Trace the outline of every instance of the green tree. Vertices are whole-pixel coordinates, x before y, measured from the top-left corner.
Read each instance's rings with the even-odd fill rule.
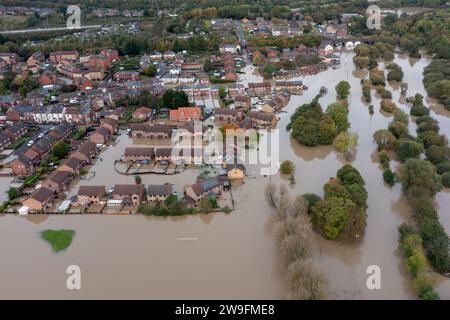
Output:
[[[350,84],[346,81],[340,81],[336,86],[335,88],[337,95],[340,99],[347,99],[350,93],[350,88],[351,88]]]
[[[284,174],[292,174],[294,172],[295,168],[295,166],[293,162],[289,160],[286,160],[282,162],[280,166],[280,171]]]
[[[423,197],[431,198],[441,189],[441,182],[440,177],[436,172],[435,167],[428,161],[417,159],[408,159],[400,168],[398,172],[399,179],[402,184],[403,189],[406,195],[410,198],[416,198],[423,199]]]
[[[145,75],[149,76],[150,77],[155,77],[157,73],[157,68],[154,64],[150,64],[148,68],[147,69],[146,71],[145,69]]]
[[[358,142],[358,135],[355,133],[340,132],[334,140],[333,144],[334,146],[339,152],[343,154],[346,160],[350,160],[350,159],[352,155],[356,150],[356,149]]]
[[[402,161],[405,161],[410,158],[418,158],[423,151],[423,146],[420,144],[412,140],[405,139],[401,139],[397,141],[395,150],[397,154]]]
[[[8,198],[9,200],[13,200],[20,196],[21,195],[21,191],[19,189],[12,187],[13,188],[9,188],[7,192],[8,194]]]
[[[395,145],[397,140],[394,134],[390,131],[386,129],[381,129],[374,132],[374,139],[378,146],[378,150],[382,150],[391,148]]]
[[[52,153],[55,158],[59,159],[63,158],[68,154],[70,149],[68,144],[63,141],[59,141],[53,146]]]
[[[142,183],[142,179],[139,175],[135,175],[137,176],[134,176],[135,183],[137,184],[141,184]]]
[[[350,127],[351,126],[349,121],[348,118],[349,111],[347,107],[337,102],[330,104],[327,108],[326,112],[333,120],[335,122],[337,134],[343,131],[347,131]]]

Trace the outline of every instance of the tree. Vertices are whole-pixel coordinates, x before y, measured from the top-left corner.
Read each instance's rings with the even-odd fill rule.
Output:
[[[410,115],[419,117],[429,115],[430,111],[423,103],[423,96],[419,94],[416,94],[412,101],[412,106],[410,111]]]
[[[145,69],[145,75],[149,76],[150,77],[155,77],[157,73],[157,68],[154,64],[150,64],[148,68],[147,69],[146,71]]]
[[[174,89],[170,89],[166,90],[162,98],[163,106],[167,108],[174,109],[181,107],[185,107],[189,105],[189,99],[187,95],[184,91],[172,90]]]
[[[65,157],[68,153],[70,149],[69,145],[63,141],[59,141],[53,146],[52,153],[55,158],[60,159]]]
[[[219,89],[218,94],[220,99],[222,100],[226,98],[226,93],[227,95],[225,88],[226,87],[220,86]]]
[[[407,126],[402,122],[397,121],[393,121],[393,122],[389,124],[388,129],[397,139],[400,138],[407,136],[409,134],[409,130]]]
[[[397,141],[396,145],[396,149],[395,149],[397,154],[402,161],[405,161],[410,158],[418,158],[423,151],[423,146],[420,144],[412,140],[406,139],[401,139]]]
[[[351,88],[350,84],[346,81],[340,81],[336,86],[335,88],[337,95],[340,99],[347,99],[350,93],[350,88]]]
[[[380,129],[375,132],[373,137],[378,146],[378,150],[388,149],[393,147],[394,146],[395,146],[397,140],[393,133],[391,131],[384,129]]]
[[[404,75],[401,67],[398,65],[394,63],[392,63],[387,67],[389,71],[387,75],[387,80],[390,81],[394,81],[401,82],[403,79],[403,75]]]
[[[21,191],[19,189],[12,187],[13,188],[9,188],[7,192],[8,194],[8,198],[9,200],[13,200],[20,196],[21,195]]]
[[[280,169],[282,173],[287,175],[288,174],[292,174],[294,172],[295,168],[295,166],[293,162],[289,160],[284,160],[286,161],[283,161],[280,167]]]
[[[397,108],[394,113],[394,121],[397,121],[402,123],[406,125],[408,125],[409,121],[409,117],[408,114],[401,110],[402,109]]]
[[[344,156],[347,161],[350,160],[350,159],[352,155],[356,150],[357,145],[358,141],[358,135],[355,133],[351,133],[341,132],[335,139],[333,143],[334,147],[341,153],[343,153]]]
[[[406,195],[410,198],[418,198],[423,199],[423,197],[432,197],[440,190],[441,184],[440,176],[436,172],[435,167],[428,161],[417,159],[408,159],[400,168],[398,172],[399,179],[402,184],[403,189]]]
[[[346,131],[351,127],[350,123],[348,119],[348,114],[349,112],[347,107],[337,102],[333,103],[328,106],[326,112],[331,118],[335,122],[337,134],[344,131]]]
[[[340,168],[337,172],[337,177],[342,183],[343,184],[348,186],[349,185],[356,184],[365,185],[365,182],[358,170],[349,164],[347,164]]]
[[[142,182],[142,178],[138,175],[137,174],[134,178],[136,184],[141,184]]]
[[[198,211],[201,213],[207,213],[211,212],[213,208],[212,207],[211,203],[208,197],[204,197],[199,201],[198,206]]]
[[[278,201],[276,196],[277,190],[276,186],[275,184],[271,182],[272,183],[267,184],[265,190],[265,197],[267,202],[272,208],[276,208],[277,204]]]
[[[286,276],[288,283],[290,293],[289,294],[289,298],[296,300],[318,300],[326,297],[326,287],[327,281],[323,274],[317,270],[317,268],[310,259],[302,260],[299,259],[289,264],[286,272]]]
[[[391,100],[383,99],[380,104],[381,109],[386,112],[390,113],[394,113],[397,108],[396,104]]]
[[[335,239],[343,232],[349,221],[349,212],[357,209],[355,204],[351,200],[339,197],[329,197],[318,202],[312,209],[311,215],[313,224],[322,230],[324,237],[328,239]]]
[[[383,176],[384,182],[386,182],[389,186],[393,186],[395,183],[395,175],[389,167],[383,171]]]
[[[446,146],[441,146],[433,145],[431,146],[425,150],[425,152],[427,159],[428,160],[432,163],[436,165],[437,164],[448,161],[450,157],[450,151],[448,147]]]

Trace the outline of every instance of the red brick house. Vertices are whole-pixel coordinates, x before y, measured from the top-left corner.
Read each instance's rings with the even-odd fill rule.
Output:
[[[90,139],[93,142],[97,144],[105,144],[111,140],[111,136],[112,136],[111,132],[105,127],[100,126],[91,134]]]
[[[175,110],[170,110],[170,120],[172,121],[183,122],[187,122],[200,121],[202,117],[202,113],[201,108],[197,107],[183,107]]]

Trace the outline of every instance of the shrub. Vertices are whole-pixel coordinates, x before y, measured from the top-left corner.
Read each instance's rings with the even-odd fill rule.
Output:
[[[393,113],[397,108],[396,104],[392,101],[391,100],[383,99],[381,102],[380,106],[382,110],[389,113]]]
[[[388,154],[385,150],[381,150],[383,151],[379,152],[379,160],[382,165],[383,169],[389,168],[390,158]]]
[[[311,193],[306,193],[308,194],[304,194],[303,197],[306,201],[308,206],[308,212],[310,212],[311,208],[317,204],[321,199],[321,197],[315,194]]]
[[[395,175],[389,167],[383,171],[383,176],[384,182],[386,182],[389,186],[393,186],[395,183]]]
[[[423,151],[423,146],[420,144],[412,140],[402,139],[401,139],[397,141],[396,146],[396,152],[399,157],[402,161],[405,161],[410,158],[418,158],[419,156]]]
[[[445,172],[442,176],[442,183],[444,187],[449,188],[450,188],[450,172]]]
[[[450,172],[450,162],[442,162],[444,163],[440,163],[435,167],[437,168],[437,172],[440,174],[442,174],[446,172]]]
[[[350,93],[350,84],[346,81],[340,81],[336,86],[335,88],[337,95],[340,99],[347,99]]]
[[[400,109],[397,108],[394,113],[394,121],[400,122],[406,125],[408,125],[409,121],[409,117],[407,113],[406,113]]]
[[[407,126],[402,122],[396,121],[394,121],[389,124],[388,129],[391,133],[395,135],[396,138],[400,138],[408,135],[409,134],[409,130]]]
[[[349,185],[356,184],[365,185],[365,182],[358,170],[349,164],[347,164],[338,170],[337,174],[337,178],[345,185]]]
[[[439,146],[433,145],[428,148],[425,151],[427,158],[431,163],[436,164],[448,161],[450,156],[450,152],[448,147],[446,146]]]
[[[284,160],[286,161],[283,161],[280,167],[281,172],[286,175],[291,174],[294,172],[295,168],[295,166],[293,162],[289,160]]]

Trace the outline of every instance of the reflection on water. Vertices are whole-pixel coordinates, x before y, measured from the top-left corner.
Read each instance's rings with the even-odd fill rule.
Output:
[[[232,190],[237,208],[231,213],[166,218],[134,216],[46,216],[24,218],[12,216],[0,216],[0,251],[2,255],[2,266],[0,270],[0,298],[142,298],[279,299],[285,297],[284,276],[275,239],[274,214],[264,201],[264,189],[267,181],[288,184],[287,178],[278,175],[271,177],[254,176]],[[391,188],[384,184],[376,155],[372,135],[378,129],[387,127],[393,117],[385,117],[379,110],[380,98],[373,95],[374,115],[370,116],[366,104],[361,102],[360,78],[368,74],[354,69],[352,61],[353,54],[345,54],[341,56],[342,66],[317,75],[299,78],[310,88],[301,96],[293,96],[280,119],[280,161],[287,159],[294,161],[296,183],[288,190],[292,196],[309,192],[323,195],[322,186],[344,163],[331,146],[311,148],[305,147],[292,140],[285,128],[296,107],[312,100],[322,86],[328,87],[328,93],[319,100],[324,108],[336,100],[334,87],[341,80],[348,80],[352,87],[349,101],[351,130],[359,135],[359,145],[353,164],[363,175],[369,195],[367,227],[364,239],[359,243],[344,243],[326,240],[316,234],[314,257],[328,275],[330,298],[347,299],[403,299],[416,297],[398,245],[398,225],[411,220],[411,213],[398,184]],[[80,181],[79,185],[94,185],[103,184],[109,187],[116,183],[134,183],[134,177],[117,174],[113,168],[114,160],[119,159],[130,140],[124,135],[119,138],[116,146],[102,153],[102,160],[93,165],[94,178]],[[408,96],[420,93],[425,96],[421,75],[424,67],[429,63],[428,59],[415,60],[412,65],[410,59],[396,55],[395,62],[402,66],[408,86]],[[45,242],[39,239],[39,231],[48,228],[69,228],[77,231],[72,246],[65,252],[54,254]],[[194,181],[202,168],[171,176],[142,175],[144,184],[173,183],[177,192],[182,192],[185,184]],[[71,264],[80,265],[82,272],[82,291],[70,292],[65,289],[65,268]],[[382,290],[368,290],[366,286],[368,265],[379,265],[382,271]],[[450,196],[447,191],[438,193],[436,200],[440,208],[439,213],[446,229],[450,234],[450,216],[442,213],[450,204]],[[251,66],[247,66],[241,78],[244,84],[262,81]],[[440,113],[434,114],[441,123],[441,129],[447,136],[450,132],[450,120]],[[444,279],[438,290],[443,298],[450,298],[450,283]],[[388,84],[395,102],[400,99],[400,90],[395,90]],[[399,104],[400,109],[409,112],[407,105]],[[191,241],[180,241],[179,238],[197,238]],[[410,123],[410,130],[414,132],[416,124]],[[75,195],[78,185],[70,193]]]

